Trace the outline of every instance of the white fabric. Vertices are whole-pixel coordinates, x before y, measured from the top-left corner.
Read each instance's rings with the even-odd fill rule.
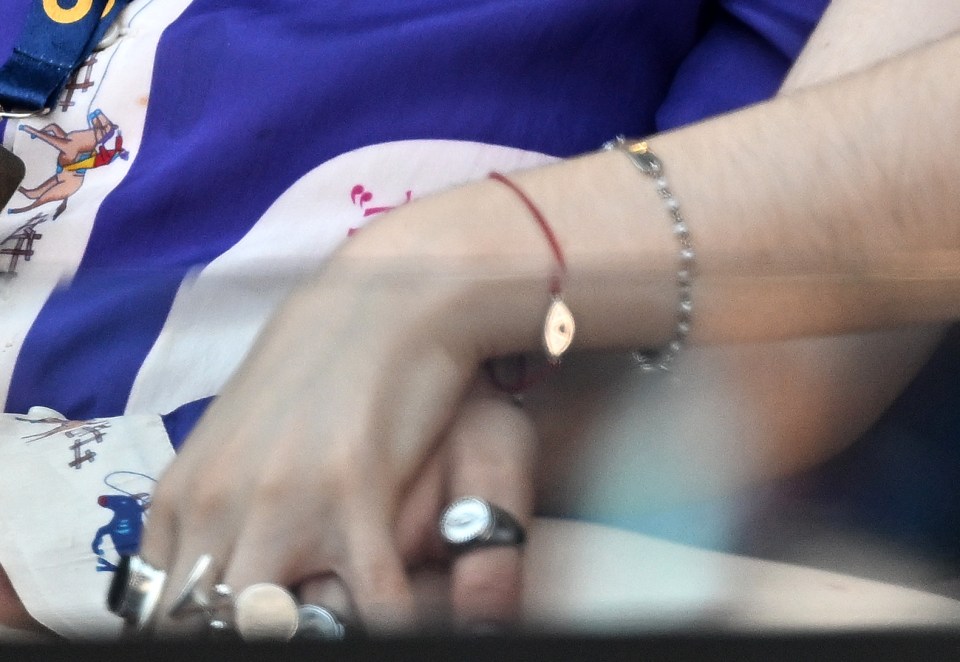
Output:
[[[86,421],[67,421],[56,411],[35,407],[26,415],[0,414],[0,463],[6,476],[0,483],[0,504],[4,505],[0,523],[0,562],[30,613],[44,625],[70,638],[96,637],[119,633],[121,622],[106,610],[105,600],[112,572],[97,569],[117,561],[116,545],[123,531],[102,540],[103,562],[93,550],[94,539],[101,527],[110,525],[114,512],[98,503],[101,497],[123,496],[135,498],[142,506],[148,505],[157,478],[174,454],[159,416],[127,416]]]

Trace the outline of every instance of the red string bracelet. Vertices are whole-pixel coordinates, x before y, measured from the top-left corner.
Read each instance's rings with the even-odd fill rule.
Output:
[[[549,362],[554,365],[558,364],[562,355],[570,346],[574,337],[575,327],[574,316],[563,301],[562,294],[563,280],[566,274],[566,263],[562,249],[553,230],[542,213],[529,197],[514,183],[500,172],[490,172],[489,178],[499,182],[511,189],[519,198],[527,208],[544,234],[557,262],[558,270],[551,279],[550,290],[552,301],[547,312],[542,333],[543,345]]]

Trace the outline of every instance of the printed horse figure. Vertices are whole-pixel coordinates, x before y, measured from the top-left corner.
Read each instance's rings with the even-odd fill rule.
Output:
[[[34,201],[27,206],[9,210],[10,214],[25,212],[50,202],[61,201],[51,220],[57,218],[66,209],[67,199],[81,188],[87,170],[107,165],[117,158],[127,159],[130,155],[123,147],[119,127],[113,123],[98,108],[88,116],[89,129],[65,132],[59,125],[52,123],[40,129],[24,125],[18,127],[35,139],[39,139],[58,150],[57,173],[33,189],[19,187],[19,192]],[[116,135],[114,148],[107,148],[105,143]]]
[[[147,501],[147,494],[129,495],[103,495],[98,498],[98,504],[113,511],[113,517],[109,522],[98,530],[92,542],[92,550],[98,557],[97,572],[111,572],[117,570],[117,566],[106,559],[102,547],[103,539],[108,536],[112,539],[116,551],[122,555],[134,555],[138,548],[143,528],[144,513]]]

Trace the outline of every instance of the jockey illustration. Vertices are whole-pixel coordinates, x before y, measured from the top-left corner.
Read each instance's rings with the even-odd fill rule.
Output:
[[[21,124],[19,128],[34,139],[38,139],[58,150],[56,173],[38,186],[31,189],[20,186],[19,192],[34,202],[22,207],[9,210],[10,214],[25,212],[47,203],[57,201],[61,203],[54,212],[53,219],[57,218],[66,209],[67,199],[81,188],[86,171],[110,164],[118,158],[129,159],[129,152],[123,148],[123,142],[119,127],[111,122],[99,108],[88,115],[88,129],[67,132],[54,122],[40,129]],[[114,142],[112,147],[107,145],[112,138]]]

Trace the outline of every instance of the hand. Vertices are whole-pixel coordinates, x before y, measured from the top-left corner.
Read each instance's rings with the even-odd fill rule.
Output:
[[[538,347],[556,260],[526,208],[510,192],[493,182],[483,182],[401,206],[356,236],[280,308],[244,364],[207,412],[158,486],[141,552],[146,561],[168,572],[168,593],[177,593],[197,559],[207,553],[215,560],[207,581],[222,581],[237,590],[261,581],[294,587],[311,578],[333,575],[342,583],[359,620],[375,631],[413,625],[414,608],[406,568],[410,550],[399,543],[397,524],[404,498],[439,448],[482,358]],[[487,551],[455,564],[454,605],[460,614],[488,615],[496,610],[478,608],[465,592],[473,577],[498,571],[503,555]],[[476,484],[475,494],[506,492],[482,467],[464,472],[463,485]],[[441,502],[421,521],[432,533]],[[444,475],[444,490],[462,489]],[[160,610],[174,598],[166,595]],[[473,465],[469,458],[454,466]],[[504,578],[520,571],[503,570]]]
[[[355,275],[318,280],[295,295],[274,320],[238,375],[212,406],[158,485],[142,550],[145,560],[168,571],[168,605],[198,558],[209,553],[216,560],[208,581],[223,581],[237,590],[260,581],[294,587],[311,577],[333,574],[342,581],[360,620],[374,631],[412,625],[413,605],[405,567],[410,543],[399,541],[396,527],[402,501],[420,470],[429,461],[474,372],[478,354],[460,343],[449,309],[458,301],[456,288],[441,280]],[[459,562],[454,570],[469,579],[474,568],[502,564],[502,560]],[[438,506],[419,525],[434,527]]]
[[[439,536],[438,521],[442,509],[453,500],[465,496],[479,496],[513,514],[525,528],[530,524],[533,504],[532,473],[535,451],[535,435],[526,414],[501,394],[480,387],[468,397],[440,445],[420,472],[415,482],[402,501],[395,530],[398,548],[412,575],[420,623],[424,627],[444,627],[452,616],[456,626],[470,631],[495,625],[510,627],[517,621],[522,593],[522,547],[492,547],[474,550],[452,558]],[[332,575],[310,578],[299,587],[299,595],[304,602],[322,605],[340,615],[349,617],[355,611],[342,582]],[[439,562],[449,577],[438,586],[433,573],[421,571],[436,567]]]

